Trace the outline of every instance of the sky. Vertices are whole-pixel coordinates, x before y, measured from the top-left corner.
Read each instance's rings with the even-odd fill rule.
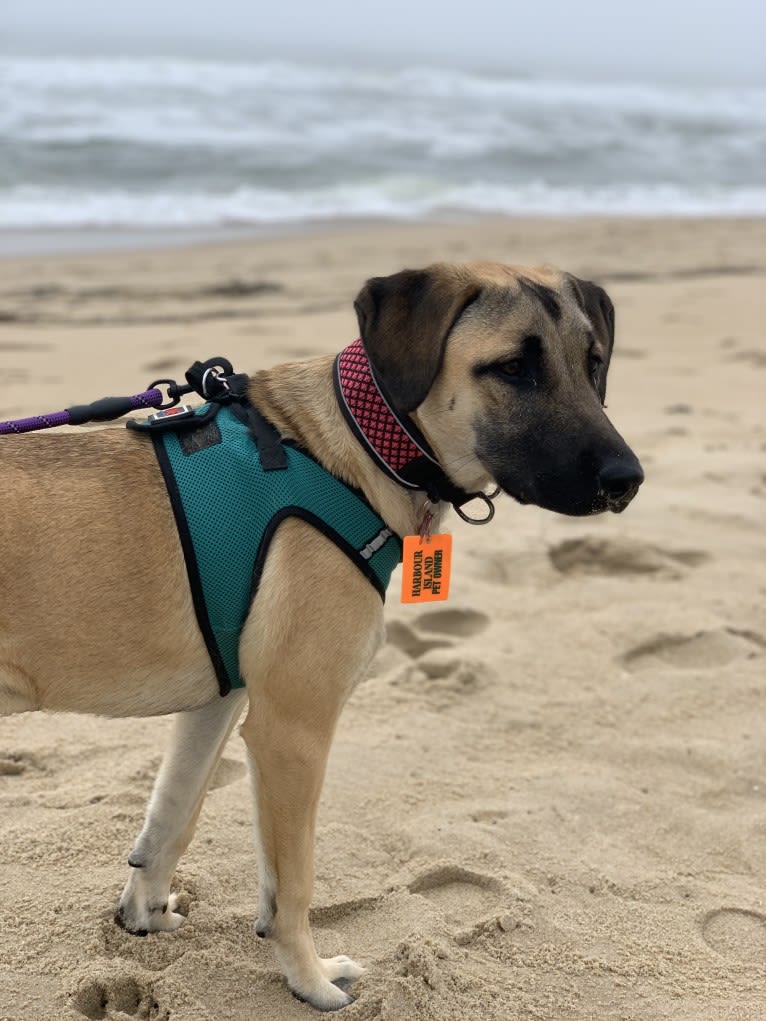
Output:
[[[766,2],[762,0],[640,0],[550,0],[515,4],[509,0],[473,0],[459,4],[441,0],[386,0],[373,4],[358,0],[135,0],[125,3],[100,0],[0,0],[0,52],[77,53],[170,53],[184,56],[299,59],[321,64],[340,60],[358,66],[370,63],[398,66],[423,63],[499,73],[525,73],[594,79],[615,78],[762,85],[766,84]]]

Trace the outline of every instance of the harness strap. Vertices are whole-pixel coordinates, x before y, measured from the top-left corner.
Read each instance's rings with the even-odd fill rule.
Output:
[[[233,404],[232,411],[239,420],[248,427],[256,443],[261,465],[264,471],[285,470],[288,466],[287,459],[280,434],[274,425],[265,418],[250,401],[245,403]]]

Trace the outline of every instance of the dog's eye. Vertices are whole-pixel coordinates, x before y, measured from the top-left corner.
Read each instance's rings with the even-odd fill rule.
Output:
[[[599,397],[602,407],[605,407],[605,376],[603,359],[597,354],[590,352],[588,359],[588,369],[592,383]]]
[[[525,367],[523,358],[515,358],[496,364],[497,371],[503,376],[512,378],[517,377],[523,374]]]
[[[598,387],[600,379],[603,362],[602,357],[592,353],[589,356],[589,372],[594,385]]]

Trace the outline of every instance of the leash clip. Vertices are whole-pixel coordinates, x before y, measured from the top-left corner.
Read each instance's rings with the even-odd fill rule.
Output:
[[[176,381],[171,379],[160,379],[152,382],[146,390],[158,389],[163,386],[167,391],[167,400],[157,406],[159,411],[172,408],[178,405],[183,393],[189,392],[188,389],[184,389],[180,388]]]

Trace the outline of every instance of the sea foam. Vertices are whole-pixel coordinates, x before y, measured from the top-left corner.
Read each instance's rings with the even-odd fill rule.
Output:
[[[645,215],[766,214],[766,89],[574,82],[482,75],[435,68],[394,70],[313,67],[282,62],[222,63],[159,59],[51,59],[8,57],[0,60],[0,225],[8,228],[263,225],[348,217],[413,218],[472,214],[547,215],[598,213]]]

